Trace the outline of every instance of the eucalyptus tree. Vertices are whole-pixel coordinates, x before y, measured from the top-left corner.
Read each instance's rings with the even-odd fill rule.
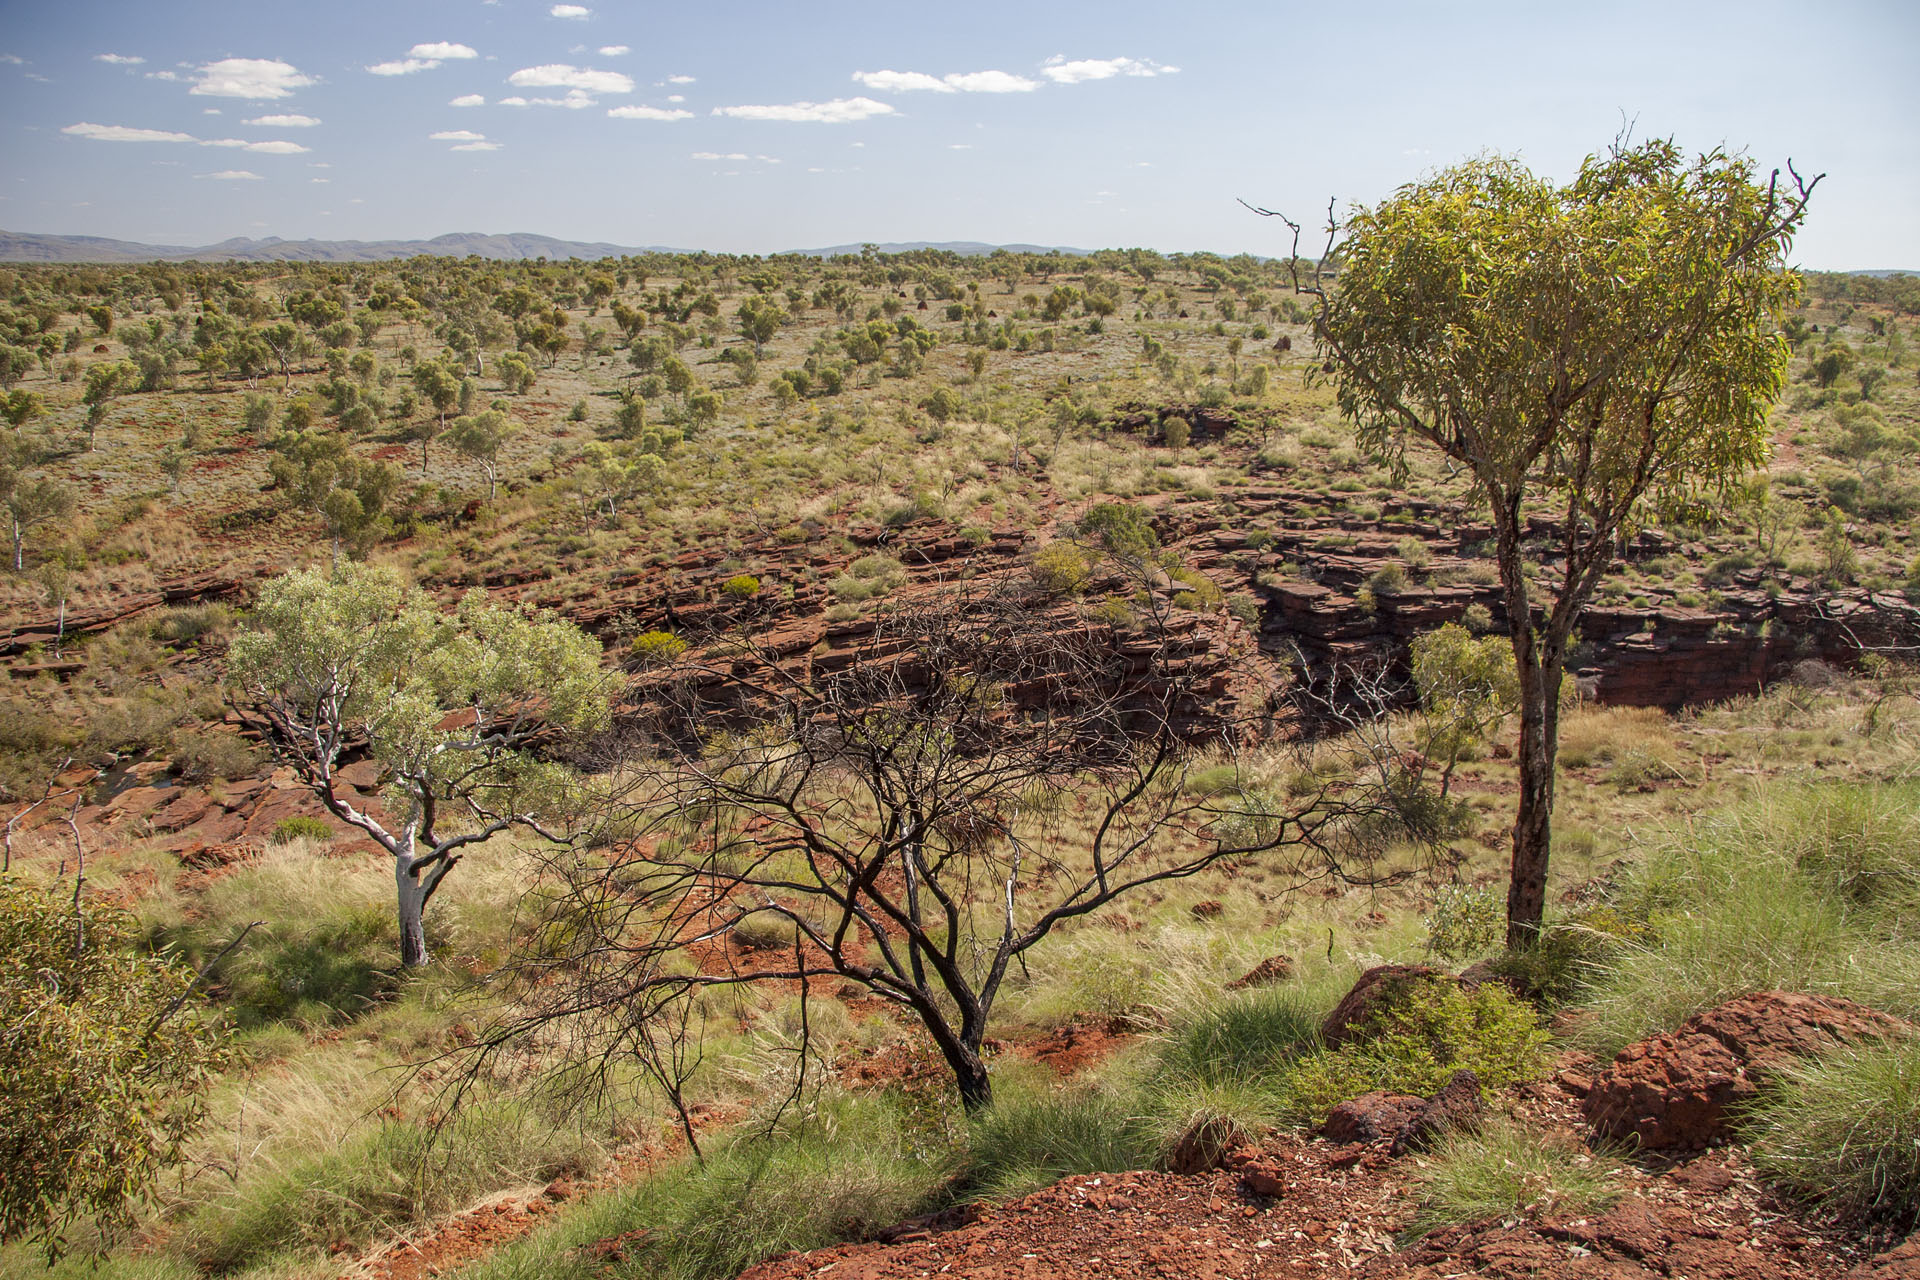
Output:
[[[1430,446],[1465,469],[1491,519],[1507,625],[1519,683],[1519,791],[1507,908],[1509,946],[1529,945],[1541,927],[1547,881],[1562,663],[1585,607],[1627,537],[1660,503],[1693,502],[1756,469],[1769,454],[1768,412],[1782,387],[1790,348],[1781,330],[1800,283],[1786,256],[1819,178],[1760,176],[1750,159],[1716,150],[1689,161],[1671,141],[1655,140],[1586,159],[1571,183],[1561,187],[1502,157],[1481,158],[1443,170],[1328,228],[1327,250],[1309,271],[1300,256],[1298,223],[1290,263],[1296,287],[1312,299],[1315,333],[1341,410],[1368,449],[1404,470],[1410,445]],[[1536,570],[1524,545],[1536,519],[1553,528],[1549,556]],[[1337,285],[1320,269],[1337,254]]]
[[[595,732],[607,724],[609,712],[598,643],[568,622],[489,603],[482,592],[471,593],[447,616],[388,568],[344,563],[330,573],[296,571],[269,582],[230,652],[230,673],[240,701],[256,716],[273,748],[332,815],[371,838],[393,859],[401,964],[411,968],[429,963],[424,909],[468,850],[516,828],[556,840],[578,783],[571,771],[534,753],[534,741]],[[339,774],[349,742],[360,739],[389,781],[382,795],[384,815],[343,788]]]

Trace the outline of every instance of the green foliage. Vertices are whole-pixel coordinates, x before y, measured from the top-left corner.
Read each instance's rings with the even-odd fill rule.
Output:
[[[1452,764],[1496,733],[1506,716],[1516,710],[1519,699],[1518,677],[1511,646],[1504,637],[1475,638],[1464,625],[1449,623],[1412,641],[1411,650],[1413,678],[1426,717],[1423,750]]]
[[[1569,1218],[1599,1215],[1619,1199],[1625,1189],[1630,1170],[1618,1160],[1602,1152],[1591,1151],[1568,1134],[1551,1134],[1503,1120],[1486,1125],[1476,1132],[1454,1132],[1442,1137],[1416,1173],[1419,1204],[1411,1232],[1416,1235],[1470,1222],[1515,1216]]]
[[[1041,590],[1053,595],[1066,596],[1079,594],[1090,578],[1091,568],[1087,556],[1078,546],[1066,541],[1056,541],[1045,544],[1034,552],[1030,567],[1031,578]]]
[[[300,840],[324,841],[332,838],[334,834],[332,827],[324,819],[302,815],[297,815],[280,820],[273,828],[269,836],[269,844],[285,844]]]
[[[1798,1194],[1850,1212],[1892,1219],[1900,1228],[1920,1224],[1920,1036],[1848,1048],[1820,1057],[1792,1062],[1769,1085],[1745,1120],[1743,1133],[1752,1143],[1755,1163],[1762,1172]]]
[[[1146,509],[1123,503],[1103,503],[1092,506],[1076,525],[1077,535],[1081,540],[1097,546],[1109,554],[1128,559],[1144,559],[1158,549],[1159,542]]]
[[[635,636],[630,644],[630,651],[634,658],[645,666],[655,666],[668,665],[677,660],[686,652],[688,645],[686,641],[668,631],[653,629]]]
[[[732,600],[741,601],[754,597],[760,590],[761,584],[759,579],[753,575],[741,574],[727,579],[720,588],[723,595]]]
[[[227,1041],[188,1001],[193,973],[169,957],[144,955],[133,950],[134,922],[123,909],[83,896],[77,902],[9,879],[0,880],[0,1008],[6,1011],[0,1050],[0,1133],[8,1134],[0,1176],[0,1239],[33,1238],[57,1254],[71,1226],[88,1218],[107,1230],[125,1225],[205,1117],[205,1090],[226,1061]]]
[[[1483,984],[1469,991],[1450,981],[1411,981],[1400,999],[1388,1001],[1355,1039],[1336,1049],[1302,1060],[1291,1073],[1289,1111],[1298,1121],[1317,1124],[1335,1104],[1371,1090],[1427,1095],[1438,1091],[1457,1069],[1472,1069],[1489,1100],[1510,1086],[1536,1077],[1546,1067],[1548,1038],[1533,1008],[1496,983]]]
[[[1505,909],[1501,895],[1491,887],[1476,888],[1458,884],[1445,886],[1437,895],[1435,904],[1425,921],[1428,951],[1450,959],[1463,959],[1483,955],[1498,942],[1504,931]]]

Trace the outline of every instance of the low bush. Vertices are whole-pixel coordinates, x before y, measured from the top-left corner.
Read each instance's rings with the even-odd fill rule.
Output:
[[[1746,1121],[1756,1164],[1764,1173],[1796,1193],[1850,1212],[1894,1219],[1901,1228],[1920,1223],[1920,1037],[1854,1048],[1791,1065],[1761,1097]]]
[[[1545,1068],[1548,1037],[1532,1007],[1495,982],[1471,990],[1438,981],[1415,983],[1406,998],[1378,1012],[1357,1038],[1334,1050],[1303,1058],[1293,1066],[1287,1084],[1289,1118],[1304,1124],[1318,1124],[1336,1104],[1373,1090],[1422,1095],[1436,1093],[1458,1069],[1472,1069],[1488,1099],[1512,1085],[1534,1078]]]
[[[668,631],[653,629],[635,636],[630,645],[630,652],[636,661],[645,666],[658,666],[670,664],[683,656],[689,646],[686,641]]]

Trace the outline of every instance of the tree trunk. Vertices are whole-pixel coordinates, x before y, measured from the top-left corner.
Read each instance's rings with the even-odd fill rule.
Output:
[[[1551,816],[1554,799],[1558,704],[1562,675],[1557,658],[1547,663],[1524,662],[1518,669],[1521,693],[1519,746],[1516,753],[1519,770],[1519,795],[1513,834],[1506,943],[1509,950],[1528,949],[1537,939],[1543,918],[1551,841]]]
[[[991,1106],[993,1099],[992,1081],[987,1068],[977,1049],[957,1042],[949,1046],[942,1045],[943,1054],[954,1074],[964,1112],[970,1116],[977,1115]]]
[[[400,855],[395,860],[401,963],[404,968],[424,967],[430,960],[424,935],[423,916],[426,894],[426,883],[414,870],[415,859],[409,855]]]

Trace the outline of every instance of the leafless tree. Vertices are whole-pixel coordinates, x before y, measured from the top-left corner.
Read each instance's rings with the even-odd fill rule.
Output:
[[[1379,882],[1379,845],[1362,837],[1390,804],[1374,774],[1327,743],[1301,747],[1291,769],[1237,770],[1225,785],[1214,765],[1247,761],[1248,725],[1208,715],[1202,695],[1215,673],[1195,638],[1156,609],[1139,629],[1119,629],[1008,583],[930,594],[879,617],[854,652],[820,660],[760,641],[668,672],[677,762],[659,765],[648,804],[621,818],[628,835],[588,856],[560,855],[548,869],[560,891],[548,947],[519,961],[514,1011],[488,1027],[469,1062],[472,1072],[526,1039],[558,1046],[573,1097],[633,1061],[673,1092],[691,1067],[686,1040],[719,993],[765,983],[798,992],[803,1016],[821,984],[853,984],[912,1013],[943,1056],[968,1111],[990,1104],[993,1089],[982,1044],[1010,969],[1060,927],[1140,890],[1253,856],[1283,860],[1300,881]]]

